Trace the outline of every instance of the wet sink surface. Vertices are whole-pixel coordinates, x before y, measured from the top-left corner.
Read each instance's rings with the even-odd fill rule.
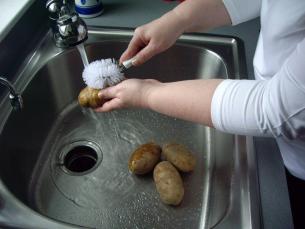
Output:
[[[168,117],[148,110],[130,109],[116,111],[108,113],[96,113],[88,109],[80,108],[76,101],[79,91],[85,86],[81,79],[82,63],[76,48],[63,51],[55,48],[49,36],[46,36],[33,57],[20,75],[18,84],[23,90],[25,109],[19,113],[7,113],[1,120],[3,127],[0,138],[1,157],[0,173],[3,184],[19,200],[11,200],[10,205],[17,209],[17,203],[27,205],[20,212],[32,220],[32,225],[60,228],[71,225],[95,228],[227,228],[234,225],[238,228],[253,227],[258,221],[258,207],[252,204],[258,201],[255,190],[255,179],[252,173],[254,161],[245,137],[224,134],[204,126]],[[176,45],[141,67],[130,69],[126,75],[138,78],[153,78],[163,81],[172,81],[202,78],[240,78],[245,69],[238,42],[232,38],[188,35],[181,38]],[[185,196],[180,206],[173,207],[162,204],[157,194],[151,174],[142,177],[133,175],[128,171],[127,162],[132,151],[140,145],[152,141],[162,145],[168,142],[177,142],[186,145],[196,155],[197,165],[192,174],[183,174]],[[119,57],[126,47],[131,36],[129,31],[91,29],[86,46],[86,50],[90,61],[102,58]],[[67,156],[72,150],[77,156]],[[21,220],[19,224],[26,225],[27,222]]]

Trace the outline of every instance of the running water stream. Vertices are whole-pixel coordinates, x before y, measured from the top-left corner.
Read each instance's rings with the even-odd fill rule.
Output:
[[[81,44],[77,45],[77,48],[80,54],[82,61],[84,65],[85,68],[88,64],[89,64],[87,56],[84,45],[82,42]]]

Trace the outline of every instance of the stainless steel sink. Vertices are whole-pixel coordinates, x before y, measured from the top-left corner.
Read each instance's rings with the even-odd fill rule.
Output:
[[[0,134],[0,226],[7,226],[25,228],[71,228],[75,227],[96,228],[260,228],[259,200],[255,161],[251,138],[226,134],[204,126],[168,117],[148,110],[128,109],[102,114],[81,108],[77,104],[78,92],[85,86],[81,78],[82,64],[78,51],[74,48],[66,50],[56,48],[51,39],[48,33],[42,40],[33,54],[20,70],[16,85],[22,92],[25,108],[20,112],[11,112],[8,100],[1,101]],[[243,50],[240,42],[234,38],[205,35],[184,35],[172,48],[140,67],[131,69],[127,72],[127,76],[141,78],[155,78],[162,81],[173,81],[200,78],[241,78],[245,73],[245,64]],[[177,207],[173,207],[162,204],[155,189],[151,174],[143,177],[133,175],[128,171],[127,162],[132,151],[138,146],[149,141],[154,141],[159,144],[175,141],[184,144],[194,152],[197,160],[197,167],[192,174],[183,174],[185,194],[182,204]],[[86,43],[86,50],[90,60],[113,57],[118,58],[127,45],[132,35],[132,31],[124,30],[90,28],[89,39]]]

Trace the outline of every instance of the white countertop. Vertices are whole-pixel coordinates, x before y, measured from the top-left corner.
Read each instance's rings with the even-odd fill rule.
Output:
[[[0,3],[1,14],[0,15],[0,41],[5,37],[10,30],[15,24],[22,15],[34,0],[1,0]]]

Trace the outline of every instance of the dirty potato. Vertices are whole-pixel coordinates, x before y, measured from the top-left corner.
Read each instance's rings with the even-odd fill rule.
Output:
[[[182,178],[177,170],[170,162],[166,161],[161,161],[163,162],[158,163],[154,170],[153,175],[156,187],[157,190],[163,203],[170,205],[179,205],[183,198],[184,194],[184,190]]]
[[[161,147],[158,145],[154,143],[147,143],[138,147],[132,154],[129,160],[128,166],[130,171],[133,173],[138,174],[145,174],[153,170],[154,167],[160,159],[161,153]]]
[[[189,172],[194,170],[196,162],[194,156],[184,145],[175,143],[167,143],[169,144],[165,144],[162,148],[162,153],[165,159],[169,161],[179,170],[183,172]]]
[[[101,89],[96,89],[88,87],[86,87],[79,93],[78,100],[78,101],[80,105],[85,107],[96,108],[101,106],[105,101],[104,99],[99,97],[98,94]]]

